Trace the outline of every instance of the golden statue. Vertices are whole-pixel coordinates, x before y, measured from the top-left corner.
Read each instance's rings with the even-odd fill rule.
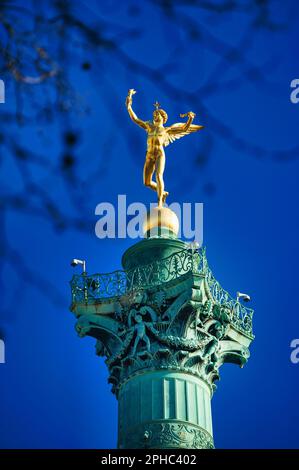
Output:
[[[204,126],[194,125],[192,123],[196,115],[191,111],[185,114],[180,114],[180,117],[188,117],[187,123],[177,123],[165,128],[164,125],[167,121],[168,117],[167,113],[161,108],[158,102],[154,103],[155,108],[152,121],[143,121],[137,117],[132,108],[132,96],[137,92],[133,89],[130,89],[126,99],[126,105],[131,120],[144,129],[147,133],[147,150],[143,173],[143,181],[146,186],[157,192],[158,198],[158,207],[161,208],[169,193],[164,190],[164,184],[163,175],[165,167],[165,158],[164,147],[178,139],[193,132],[199,131]],[[155,172],[156,182],[152,179]]]

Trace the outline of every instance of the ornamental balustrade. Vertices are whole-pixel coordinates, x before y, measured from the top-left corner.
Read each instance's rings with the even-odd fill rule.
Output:
[[[237,300],[231,297],[229,293],[223,289],[219,282],[215,279],[208,265],[205,249],[203,248],[198,250],[188,249],[184,249],[173,254],[165,258],[127,271],[119,270],[109,273],[102,273],[90,275],[83,273],[79,275],[75,274],[70,282],[71,286],[73,304],[80,303],[91,304],[100,303],[111,300],[130,293],[130,292],[149,289],[191,274],[198,275],[206,280],[208,286],[214,301],[221,305],[226,307],[230,313],[232,325],[253,338],[252,325],[253,310],[246,307]]]

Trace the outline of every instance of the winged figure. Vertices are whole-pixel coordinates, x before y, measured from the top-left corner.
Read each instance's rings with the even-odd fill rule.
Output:
[[[167,113],[160,106],[157,102],[154,104],[155,108],[152,121],[144,121],[138,118],[132,108],[133,95],[137,92],[133,89],[130,89],[126,99],[126,106],[131,120],[142,128],[147,132],[147,149],[145,162],[143,172],[143,179],[144,185],[156,191],[158,196],[158,207],[162,207],[169,193],[165,190],[163,177],[165,166],[165,155],[164,148],[176,140],[189,134],[200,130],[204,126],[191,124],[196,116],[192,111],[185,114],[181,114],[180,117],[188,117],[187,121],[183,123],[177,123],[168,127],[164,127],[168,119]],[[156,181],[153,180],[154,172]]]

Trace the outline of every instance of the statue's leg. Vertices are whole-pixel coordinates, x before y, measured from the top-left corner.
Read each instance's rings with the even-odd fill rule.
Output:
[[[143,175],[143,179],[144,185],[154,190],[155,191],[157,191],[157,184],[152,179],[155,168],[155,161],[151,159],[147,158],[146,159],[144,166]]]
[[[147,335],[146,334],[143,338],[146,345],[146,348],[148,352],[151,352],[150,341]]]
[[[132,352],[132,354],[131,352],[132,356],[134,356],[136,352],[137,347],[139,343],[140,338],[137,336],[135,339],[135,340]]]
[[[164,182],[163,175],[165,167],[165,155],[163,150],[158,157],[156,163],[156,179],[157,183],[158,203],[158,207],[162,207],[164,201],[168,193],[164,191]]]

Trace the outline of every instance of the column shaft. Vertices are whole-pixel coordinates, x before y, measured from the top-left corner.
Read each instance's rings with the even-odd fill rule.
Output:
[[[211,408],[211,396],[209,387],[204,381],[190,374],[160,370],[147,372],[135,376],[124,383],[119,391],[119,424],[118,447],[123,448],[202,448],[213,447]]]

